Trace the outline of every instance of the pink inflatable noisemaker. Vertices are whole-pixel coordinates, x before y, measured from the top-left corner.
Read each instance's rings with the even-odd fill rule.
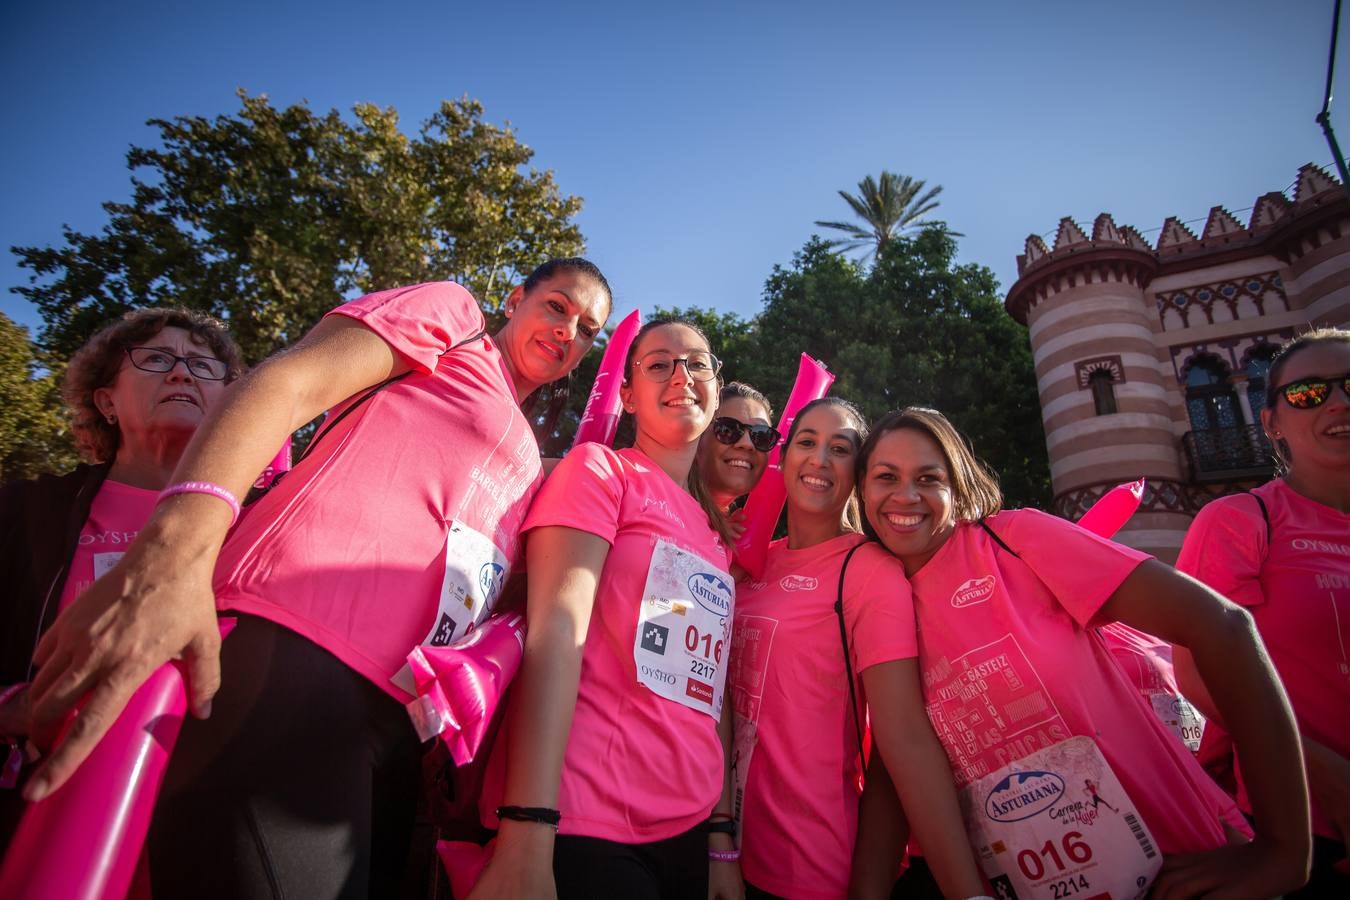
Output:
[[[572,447],[588,441],[612,445],[621,411],[620,387],[623,379],[623,369],[629,348],[641,325],[640,311],[635,310],[622,320],[608,340],[596,377],[586,403]]]
[[[745,508],[745,530],[735,547],[735,561],[755,578],[759,578],[763,571],[769,542],[786,500],[786,492],[780,467],[781,449],[780,445],[770,452],[764,475],[749,495]],[[824,397],[835,379],[823,364],[802,353],[798,373],[788,400],[782,411],[777,429],[785,438],[798,411],[809,402]]]
[[[182,662],[169,662],[154,671],[132,697],[105,736],[65,784],[54,793],[26,808],[0,868],[0,896],[12,900],[121,900],[129,894],[160,786],[185,715],[187,700]],[[222,637],[233,629],[234,619],[221,619]]]
[[[450,881],[452,895],[457,898],[468,897],[492,857],[495,845],[495,838],[483,846],[471,842],[461,841],[438,841],[437,846],[437,853]]]
[[[292,439],[289,435],[276,455],[255,481],[253,487],[260,490],[268,488],[278,476],[290,470],[292,465]]]
[[[1145,489],[1146,479],[1141,478],[1136,481],[1119,485],[1106,492],[1077,522],[1079,526],[1101,537],[1110,538],[1121,528],[1138,509]]]
[[[419,646],[407,657],[419,697],[406,705],[420,739],[424,741],[438,735],[444,740],[458,766],[474,759],[503,694],[518,670],[523,654],[525,622],[521,614],[502,614],[490,617],[469,634],[446,646]]]

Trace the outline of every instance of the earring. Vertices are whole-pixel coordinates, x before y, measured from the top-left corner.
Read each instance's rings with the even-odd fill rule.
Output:
[[[117,418],[115,414],[108,414],[107,419],[108,424],[112,425],[116,425],[117,421]]]

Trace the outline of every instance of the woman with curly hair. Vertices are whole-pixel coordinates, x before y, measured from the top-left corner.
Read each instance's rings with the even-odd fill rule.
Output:
[[[84,462],[69,474],[10,482],[0,492],[0,578],[10,598],[0,614],[0,736],[17,737],[24,735],[36,642],[58,613],[120,558],[151,512],[195,430],[224,390],[244,369],[241,353],[222,322],[201,313],[180,308],[137,309],[99,331],[71,358],[61,392],[70,415],[74,437]]]

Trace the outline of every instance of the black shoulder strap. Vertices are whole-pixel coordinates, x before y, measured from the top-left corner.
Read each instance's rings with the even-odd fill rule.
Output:
[[[834,606],[838,620],[848,683],[849,693],[860,756],[863,756],[863,741],[861,720],[859,713],[847,635],[847,630],[843,613],[844,580],[848,564],[855,552],[870,541],[864,541],[851,548],[845,558],[840,571],[836,602]]]
[[[1259,506],[1261,514],[1265,524],[1267,545],[1269,546],[1271,535],[1271,523],[1267,506],[1263,499],[1252,491],[1248,490],[1243,492],[1253,497]]]
[[[345,418],[376,394],[395,382],[413,373],[409,370],[398,375],[390,377],[372,388],[330,421],[325,421],[322,431],[315,434],[296,463],[303,461],[310,453],[318,442]],[[458,342],[441,354],[443,356],[458,348],[483,337],[486,333],[486,329],[480,329],[478,332]]]
[[[987,523],[982,516],[978,521],[980,525],[989,536],[1005,551],[1014,557],[1020,559],[1019,555],[1009,547]]]

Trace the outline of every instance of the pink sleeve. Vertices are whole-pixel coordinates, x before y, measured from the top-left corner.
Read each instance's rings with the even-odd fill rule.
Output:
[[[596,443],[584,443],[570,452],[554,469],[533,501],[522,528],[522,532],[544,526],[564,526],[598,536],[612,545],[617,532],[620,508],[625,485],[625,476],[618,456],[607,446]]]
[[[1238,604],[1249,607],[1262,605],[1265,601],[1259,579],[1260,570],[1267,551],[1265,522],[1253,497],[1232,496],[1212,501],[1203,507],[1187,531],[1176,565],[1178,570],[1194,577]]]
[[[1059,604],[1084,628],[1091,624],[1102,606],[1140,563],[1150,559],[1150,555],[1091,533],[1064,519],[1032,509],[1022,509],[1003,513],[990,519],[988,524],[1020,557],[1049,589]]]
[[[917,656],[916,628],[911,590],[900,561],[876,545],[866,545],[855,553],[846,573],[844,611],[855,673],[859,674],[870,666]]]
[[[451,282],[433,282],[369,294],[338,307],[327,314],[345,316],[361,322],[383,339],[415,368],[428,375],[435,370],[439,357],[454,346],[484,329],[485,319],[475,299],[464,287]]]

